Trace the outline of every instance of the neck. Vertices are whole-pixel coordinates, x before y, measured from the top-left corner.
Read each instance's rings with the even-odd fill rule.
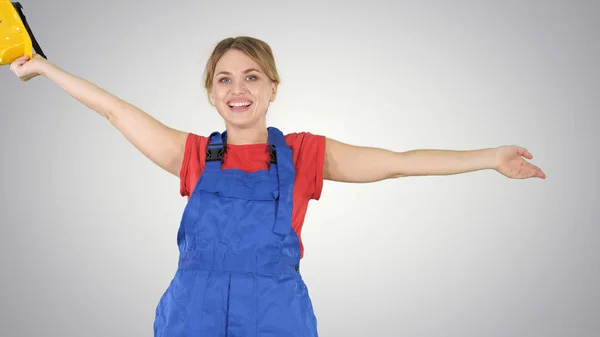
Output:
[[[268,133],[267,129],[265,125],[258,125],[248,128],[241,128],[237,127],[227,126],[227,144],[238,145],[260,144],[268,142]]]

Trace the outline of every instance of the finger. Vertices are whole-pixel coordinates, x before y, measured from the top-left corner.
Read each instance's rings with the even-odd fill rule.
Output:
[[[545,178],[546,176],[546,175],[538,166],[528,163],[529,166],[532,171],[532,176],[538,177],[541,178]]]
[[[16,72],[18,68],[22,66],[22,65],[18,64],[20,63],[15,62],[11,64],[10,69],[12,72]]]
[[[536,177],[544,179],[546,178],[546,174],[538,167],[529,163],[526,163],[525,168],[526,166],[526,177]]]
[[[542,170],[538,168],[537,177],[538,177],[542,179],[546,179],[547,175]]]
[[[16,61],[15,63],[17,67],[20,67],[24,65],[29,61],[26,60],[18,60],[20,61]]]
[[[521,147],[519,149],[519,154],[524,157],[528,159],[533,159],[533,155],[525,148]]]
[[[22,65],[26,63],[30,60],[29,56],[25,55],[16,59],[12,62],[13,64]]]

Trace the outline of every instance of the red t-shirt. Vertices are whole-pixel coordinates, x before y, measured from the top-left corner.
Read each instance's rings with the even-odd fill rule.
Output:
[[[301,258],[304,254],[304,249],[301,237],[301,231],[310,199],[319,200],[323,184],[323,171],[325,147],[325,136],[315,135],[307,132],[286,134],[285,138],[287,145],[292,149],[294,166],[296,170],[295,184],[293,194],[292,227],[300,241],[300,250]],[[206,149],[210,138],[190,133],[187,138],[180,176],[181,181],[180,194],[189,198],[205,166]],[[270,164],[270,153],[267,144],[236,145],[228,144],[223,161],[223,169],[236,168],[248,172],[268,169]]]

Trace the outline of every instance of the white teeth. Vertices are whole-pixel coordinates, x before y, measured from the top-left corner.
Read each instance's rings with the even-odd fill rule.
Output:
[[[241,103],[242,102],[238,103],[230,103],[228,104],[232,107],[240,107],[247,106],[251,104],[251,102],[245,102]]]

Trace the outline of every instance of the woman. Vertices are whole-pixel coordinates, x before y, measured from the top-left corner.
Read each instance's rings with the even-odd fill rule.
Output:
[[[491,168],[510,178],[547,177],[541,170],[524,159],[533,157],[525,148],[514,146],[469,151],[419,150],[400,153],[378,148],[352,146],[323,136],[306,133],[284,134],[276,128],[267,128],[266,115],[269,105],[276,98],[279,77],[269,44],[251,37],[227,38],[218,43],[206,65],[205,84],[209,100],[224,120],[227,131],[205,137],[169,128],[139,109],[81,78],[72,75],[38,56],[19,58],[10,67],[24,82],[40,74],[51,80],[80,102],[108,119],[137,149],[159,166],[181,179],[181,195],[189,197],[178,234],[180,257],[177,273],[156,307],[155,336],[317,336],[317,326],[307,289],[299,272],[299,264],[303,251],[300,234],[309,199],[319,199],[323,180],[363,183],[405,176],[458,174]]]

